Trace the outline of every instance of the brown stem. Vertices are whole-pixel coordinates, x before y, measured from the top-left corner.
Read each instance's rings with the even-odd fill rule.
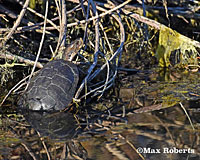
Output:
[[[6,37],[3,43],[3,44],[0,45],[0,47],[3,47],[13,34],[14,33],[16,29],[19,25],[22,19],[29,4],[29,1],[31,0],[26,0],[22,9],[19,16],[16,21],[14,25],[9,33]]]

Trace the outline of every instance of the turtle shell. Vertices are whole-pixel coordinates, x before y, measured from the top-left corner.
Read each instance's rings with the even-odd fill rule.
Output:
[[[21,108],[24,108],[34,110],[61,110],[66,108],[71,102],[76,90],[77,85],[79,78],[79,74],[77,66],[71,62],[60,59],[56,60],[51,61],[44,66],[31,80],[29,85],[25,93],[23,94],[18,103]]]

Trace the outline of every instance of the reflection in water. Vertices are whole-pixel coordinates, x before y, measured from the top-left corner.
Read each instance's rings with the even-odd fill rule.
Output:
[[[121,76],[121,88],[115,88],[118,92],[112,95],[108,94],[108,98],[103,99],[102,103],[95,103],[86,108],[81,108],[77,114],[78,120],[81,119],[80,124],[71,113],[59,112],[50,114],[46,112],[42,113],[28,111],[22,112],[23,116],[14,112],[13,114],[1,114],[0,147],[0,159],[40,159],[44,160],[49,159],[85,159],[100,160],[104,159],[141,160],[154,160],[158,159],[165,160],[177,160],[182,159],[195,160],[199,160],[200,150],[199,138],[200,110],[198,74],[183,73],[184,77],[171,72],[156,72],[152,71],[130,75]],[[185,114],[179,104],[166,103],[172,106],[165,109],[159,108],[159,111],[151,111],[154,109],[153,104],[159,104],[163,103],[165,99],[159,99],[163,97],[170,98],[179,98],[186,109],[196,130],[193,130]],[[164,153],[163,148],[173,149],[174,147],[178,149],[192,149],[193,152],[181,154],[179,153]],[[147,150],[145,152],[138,154],[136,149],[140,147]],[[138,108],[146,108],[147,113],[137,112]],[[160,150],[160,153],[155,153],[156,150]],[[188,102],[188,98],[193,99]],[[152,110],[147,107],[151,106]],[[175,101],[177,99],[170,99]]]
[[[21,112],[25,118],[23,121],[19,117],[13,120],[14,117],[6,117],[11,120],[9,126],[10,130],[9,134],[14,133],[15,137],[18,138],[16,142],[12,144],[12,149],[7,154],[0,146],[0,150],[3,154],[1,155],[2,159],[44,159],[76,159],[78,158],[83,159],[87,159],[87,152],[82,146],[80,142],[76,140],[77,135],[80,133],[81,129],[77,122],[72,114],[63,112],[52,113],[42,112],[37,112],[28,110],[24,110]],[[27,125],[26,121],[29,123]]]
[[[199,86],[200,78],[200,73],[189,72],[185,70],[165,69],[160,69],[157,68],[146,71],[142,71],[137,74],[126,76],[128,75],[121,74],[121,78],[122,86],[119,91],[119,95],[123,102],[129,103],[129,107],[133,107],[136,109],[142,107],[146,107],[145,111],[149,111],[158,110],[163,108],[172,107],[177,104],[184,101],[188,101],[188,103],[192,103],[192,101],[199,104],[200,97],[199,92],[200,94],[200,84]]]
[[[59,141],[64,140],[71,139],[77,135],[80,130],[80,128],[76,121],[74,117],[71,113],[66,112],[58,112],[54,113],[44,112],[28,111],[26,110],[23,114],[26,119],[31,126],[37,131],[39,132],[42,137],[47,136],[51,139],[57,140]]]
[[[185,159],[189,156],[188,160],[198,160],[200,151],[198,127],[200,112],[196,113],[196,117],[192,119],[195,127],[197,130],[193,131],[184,113],[180,107],[176,106],[175,108],[170,108],[150,113],[139,113],[137,114],[130,112],[123,113],[123,110],[116,110],[109,108],[110,112],[99,112],[98,117],[96,113],[97,110],[88,111],[87,127],[83,128],[80,128],[73,116],[69,113],[60,112],[51,114],[34,112],[25,112],[24,116],[28,119],[24,120],[22,116],[14,115],[13,117],[5,116],[2,119],[2,132],[4,129],[4,141],[0,140],[0,146],[1,159],[45,159],[87,159],[89,158],[95,160],[109,159],[136,160],[154,160],[158,159],[167,160]],[[194,153],[181,154],[173,153],[163,153],[163,148],[172,148],[174,147],[181,149],[193,149]],[[138,154],[136,150],[138,147],[146,148],[148,152],[144,153]],[[162,153],[154,153],[153,149],[160,149]],[[126,118],[128,123],[122,121]],[[148,148],[153,152],[149,153]],[[194,115],[191,111],[190,116]],[[117,108],[116,104],[113,108]],[[12,136],[12,140],[8,138]],[[29,124],[26,123],[27,120]]]

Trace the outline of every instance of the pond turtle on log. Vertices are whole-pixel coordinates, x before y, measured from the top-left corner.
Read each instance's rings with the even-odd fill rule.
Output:
[[[54,110],[61,110],[66,108],[71,102],[76,90],[79,78],[79,74],[77,66],[73,63],[71,61],[78,51],[82,47],[83,43],[82,38],[76,40],[70,45],[65,49],[64,55],[57,55],[55,59],[47,63],[31,80],[27,89],[20,98],[18,102],[18,107],[24,109],[49,111]]]

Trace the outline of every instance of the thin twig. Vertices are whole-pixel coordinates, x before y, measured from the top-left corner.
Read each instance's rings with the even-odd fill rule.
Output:
[[[179,103],[181,107],[185,113],[188,119],[193,130],[195,131],[195,129],[191,119],[190,118],[190,117],[185,108],[180,101]]]
[[[110,14],[115,11],[119,9],[120,8],[121,8],[130,2],[132,1],[130,0],[128,0],[118,6],[107,11],[101,14],[100,14],[97,16],[92,17],[87,20],[81,20],[81,21],[68,24],[67,27],[70,27],[75,26],[79,24],[83,24],[87,22],[89,22],[98,18],[103,17],[109,14]],[[97,8],[98,10],[98,7]]]
[[[117,21],[120,26],[121,39],[120,42],[121,43],[119,47],[111,57],[110,56],[109,62],[116,58],[116,56],[120,53],[122,53],[123,46],[125,41],[125,30],[122,23],[121,24],[121,20],[117,17],[118,16],[112,15],[115,19],[116,21],[117,19]],[[99,75],[99,72],[103,70],[106,66],[106,64],[102,65],[102,66],[98,72],[96,72],[96,75],[91,76],[90,79],[91,81],[98,73]],[[103,11],[104,11],[106,10],[100,7],[96,7],[99,9]]]
[[[28,78],[30,77],[28,76],[26,77],[20,81],[13,87],[11,87],[13,88],[9,90],[9,91],[2,101],[0,105],[0,108],[2,106],[5,101],[12,92],[14,90],[23,82]]]
[[[27,7],[27,10],[33,13],[37,16],[44,19],[45,17],[41,14],[37,12],[33,9],[29,7]],[[56,24],[54,23],[52,22],[54,21],[52,21],[48,19],[47,18],[47,23],[51,24],[54,28],[55,29],[59,30]],[[19,1],[17,2],[21,5],[23,5],[21,1]]]
[[[102,23],[100,23],[101,30],[102,30],[106,41],[109,48],[111,54],[113,54],[113,51],[110,43],[107,36],[106,32],[104,30]],[[108,52],[108,51],[107,50],[107,52]]]
[[[60,25],[59,36],[57,46],[55,52],[55,53],[59,52],[63,53],[65,48],[66,42],[66,38],[67,24],[66,9],[66,5],[64,0],[61,0],[61,4],[58,4],[56,1],[57,0],[55,0],[56,4],[57,8],[58,8],[58,12]]]
[[[85,82],[86,84],[88,78],[95,67],[97,63],[99,50],[99,29],[98,18],[95,22],[95,37],[96,35],[95,40],[95,50],[94,59],[92,64],[88,70],[87,76],[85,77],[80,86],[78,90],[75,95],[75,99],[77,99],[85,85]],[[92,6],[92,8],[95,14],[95,17],[98,17],[98,15],[95,4],[94,3],[92,0],[89,0],[88,8],[90,3]]]
[[[34,152],[31,152],[29,148],[23,143],[20,144],[27,150],[29,154],[33,159],[33,160],[37,160],[33,153]]]
[[[18,15],[13,12],[7,8],[0,4],[0,11],[6,15],[13,19],[17,19]],[[28,24],[34,24],[32,23],[28,20],[24,18],[21,20],[21,23]]]
[[[39,136],[43,146],[46,152],[48,159],[49,160],[51,160],[51,157],[48,151],[48,149],[42,137],[41,138],[41,134],[37,131],[36,131],[38,135]]]
[[[98,52],[95,52],[93,64],[90,67],[88,71],[88,73],[84,80],[82,82],[79,88],[76,93],[75,98],[77,99],[80,94],[80,93],[85,85],[85,84],[90,78],[90,81],[106,67],[107,65],[107,63],[102,66],[99,70],[95,72],[95,76],[94,74],[90,75],[93,69],[96,65],[97,58],[96,60],[95,58],[95,54],[96,56]],[[108,62],[110,62],[114,59],[115,59],[117,55],[122,53],[122,49],[125,41],[125,31],[120,19],[116,16],[112,14],[112,16],[116,19],[120,26],[121,39],[120,42],[121,43],[119,47],[116,51],[111,57]],[[113,76],[109,81],[107,80],[103,85],[96,88],[87,93],[81,97],[79,98],[81,99],[94,92],[97,91],[95,95],[100,94],[105,91],[105,88],[104,88],[106,85],[110,85],[106,87],[106,89],[110,88],[112,86],[112,82],[113,82],[117,74],[117,65],[116,67]],[[101,8],[102,11],[107,12],[105,9]],[[103,91],[100,91],[98,90],[104,87]],[[97,8],[99,9],[98,5]],[[93,78],[91,78],[92,76]]]
[[[29,80],[25,89],[26,90],[27,89],[30,82],[32,76],[36,67],[36,65],[38,61],[40,55],[44,40],[45,35],[45,31],[46,27],[47,17],[48,9],[49,1],[47,0],[46,3],[45,15],[44,24],[43,32],[42,37],[40,43],[40,44],[36,58],[35,63],[33,67],[30,75]]]
[[[66,11],[66,7],[65,0],[62,0],[61,3],[61,19],[62,17],[61,21],[60,30],[61,35],[61,39],[60,43],[61,51],[64,52],[64,50],[66,43],[66,39],[67,25],[67,20]]]
[[[19,16],[16,21],[14,25],[9,33],[6,37],[2,45],[3,47],[5,45],[7,41],[8,41],[15,31],[16,29],[19,25],[22,19],[29,4],[29,1],[31,0],[26,0],[22,9],[19,15]]]
[[[31,12],[38,16],[39,17],[45,19],[45,17],[41,14],[32,9],[28,7],[27,9]],[[59,29],[55,23],[52,22],[54,21],[47,19],[47,23],[51,24],[52,25],[54,29],[59,30]]]
[[[16,60],[22,63],[26,63],[28,65],[34,65],[35,62],[28,59],[24,58],[20,56],[16,56],[11,54],[0,54],[0,58],[2,58],[12,60]],[[39,62],[37,62],[36,65],[36,67],[41,68],[43,68],[43,65]]]

